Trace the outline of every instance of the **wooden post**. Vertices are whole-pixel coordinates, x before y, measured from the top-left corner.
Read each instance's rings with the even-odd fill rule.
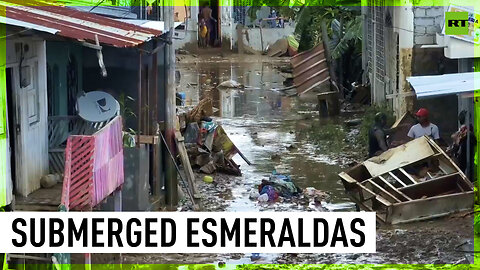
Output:
[[[154,105],[150,108],[154,111],[150,112],[151,118],[150,122],[151,126],[150,135],[154,135],[158,138],[159,127],[158,126],[158,113],[159,115],[158,106],[158,92],[162,90],[158,88],[158,54],[157,52],[153,54],[152,65],[152,72],[150,78],[152,82],[151,85],[153,89],[151,92],[151,101]],[[160,195],[161,188],[160,175],[160,170],[159,145],[154,143],[153,148],[152,162],[153,164],[152,169],[153,179],[152,194],[156,197]],[[158,44],[158,40],[154,42],[154,47],[157,48]]]
[[[175,93],[176,95],[175,78],[175,50],[172,42],[167,45],[166,55],[165,59],[166,61],[165,65],[167,70],[166,75],[167,86],[165,96],[165,109],[166,113],[165,118],[165,137],[167,145],[171,152],[175,154],[175,134],[176,128],[175,126],[176,112]],[[166,191],[166,199],[167,207],[174,210],[178,203],[178,182],[176,168],[173,160],[169,158],[170,159],[166,159],[166,177],[165,181]],[[174,28],[174,8],[172,0],[165,1],[164,13],[165,23],[168,30],[168,40],[172,41]]]
[[[114,199],[114,211],[117,212],[121,212],[122,210],[122,192],[121,188],[123,187],[119,187],[118,189],[114,191],[113,195]]]
[[[137,129],[137,133],[141,135],[142,119],[142,71],[142,67],[143,69],[142,62],[142,53],[140,50],[139,55],[138,75],[138,88],[137,99],[138,105],[137,103],[138,108],[137,115],[137,125],[138,125]],[[137,144],[137,147],[139,147],[139,144]]]
[[[117,212],[122,212],[123,209],[122,204],[122,185],[115,190],[113,194],[114,200],[114,211]],[[118,263],[121,267],[122,263],[122,255],[123,254],[119,253],[119,259]]]

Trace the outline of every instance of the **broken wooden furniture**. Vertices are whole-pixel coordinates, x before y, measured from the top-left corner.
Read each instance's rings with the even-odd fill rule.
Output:
[[[395,148],[389,150],[381,155],[370,159],[346,171],[339,174],[347,194],[362,210],[376,212],[377,220],[383,223],[394,224],[425,220],[448,215],[457,212],[474,208],[474,193],[472,184],[455,164],[435,142],[427,137],[422,137]]]

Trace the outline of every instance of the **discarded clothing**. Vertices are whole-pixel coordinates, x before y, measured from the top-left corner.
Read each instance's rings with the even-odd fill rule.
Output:
[[[273,186],[269,185],[265,185],[260,192],[260,195],[267,194],[269,199],[269,201],[273,201],[277,200],[279,196],[277,192]]]
[[[287,198],[297,195],[303,191],[295,185],[291,180],[290,176],[278,174],[274,171],[268,180],[262,180],[262,184],[258,187],[260,194],[266,193],[263,191],[267,191],[272,187],[278,195]]]

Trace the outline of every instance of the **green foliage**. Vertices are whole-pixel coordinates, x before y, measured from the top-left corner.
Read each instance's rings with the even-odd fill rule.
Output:
[[[256,19],[256,12],[263,6],[274,7],[281,16],[292,18],[296,21],[295,35],[300,41],[299,52],[309,50],[321,42],[322,32],[322,24],[325,24],[328,32],[327,35],[330,39],[335,35],[342,38],[333,48],[331,58],[336,59],[354,47],[354,57],[361,57],[362,35],[362,18],[358,11],[348,6],[360,6],[362,1],[356,0],[315,0],[311,1],[293,0],[253,0],[252,5],[248,10],[248,14],[252,19]],[[339,33],[333,33],[331,25],[334,20],[342,21],[344,23]]]
[[[362,45],[362,35],[363,37],[362,28],[362,16],[358,14],[354,19],[347,22],[345,26],[345,32],[343,36],[336,46],[332,50],[332,58],[337,59],[343,54],[351,47],[355,48],[356,54],[361,53]]]
[[[464,269],[475,269],[473,268],[465,267],[465,265],[436,265],[432,264],[418,265],[413,264],[397,265],[384,265],[360,264],[356,265],[334,264],[314,264],[294,265],[290,265],[273,264],[269,265],[241,265],[237,266],[237,269],[244,270],[252,270],[256,269],[271,270],[281,270],[285,269],[300,270],[358,270],[389,270],[406,269],[410,270],[423,269],[433,269],[437,270],[446,269],[453,269],[457,270]]]
[[[123,141],[124,147],[134,147],[135,145],[135,141],[136,131],[130,128],[126,128],[126,123],[129,118],[136,118],[136,115],[132,109],[130,105],[135,102],[135,99],[123,93],[118,96],[118,101],[120,105],[120,114],[123,118],[124,124]]]
[[[135,101],[135,99],[123,93],[121,93],[118,98],[118,101],[120,105],[120,113],[121,115],[124,119],[125,120],[131,117],[137,118],[136,117],[136,115],[130,106],[129,107],[130,103],[136,102]]]
[[[367,109],[364,115],[363,114],[363,119],[362,123],[360,127],[360,138],[359,142],[364,146],[368,146],[368,139],[369,131],[373,126],[375,122],[375,115],[380,112],[383,112],[387,117],[387,126],[391,126],[394,123],[395,119],[393,112],[388,106],[384,104],[385,105],[375,105],[367,108]]]
[[[474,219],[474,232],[476,235],[480,235],[480,215],[477,213],[476,213]],[[478,205],[477,207],[475,207],[476,212],[478,211],[480,211],[480,209],[478,209]]]

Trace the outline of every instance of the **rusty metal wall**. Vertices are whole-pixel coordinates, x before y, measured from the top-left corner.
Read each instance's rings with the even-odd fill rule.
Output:
[[[330,75],[324,48],[322,44],[321,44],[308,51],[303,52],[291,58],[291,62],[293,69],[294,84],[297,89],[297,94],[300,95],[312,90],[313,89],[328,81],[330,79]]]

